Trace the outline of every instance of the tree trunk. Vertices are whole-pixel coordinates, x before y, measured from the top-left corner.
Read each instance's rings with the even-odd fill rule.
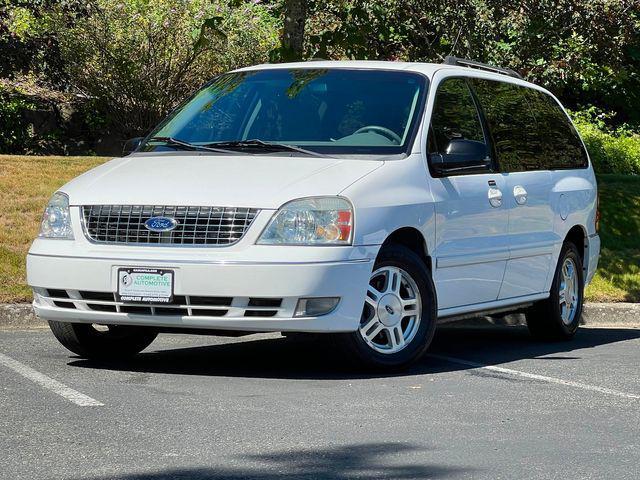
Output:
[[[289,61],[301,60],[303,55],[304,32],[307,13],[308,0],[285,0],[284,5],[284,26],[282,38],[282,60]]]

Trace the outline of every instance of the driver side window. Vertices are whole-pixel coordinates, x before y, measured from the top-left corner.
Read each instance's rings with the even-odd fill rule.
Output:
[[[438,153],[445,153],[449,143],[453,138],[472,140],[486,143],[478,111],[466,81],[461,78],[451,78],[444,81],[439,85],[436,95],[431,124],[432,124],[433,143],[431,143]]]
[[[449,78],[440,83],[437,90],[432,114],[428,146],[428,151],[432,160],[432,165],[440,174],[469,173],[466,169],[478,168],[486,170],[490,165],[488,144],[476,104],[467,82],[464,78]]]

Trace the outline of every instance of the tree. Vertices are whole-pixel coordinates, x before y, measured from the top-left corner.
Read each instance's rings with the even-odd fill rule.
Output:
[[[277,20],[272,17],[266,8],[258,4],[245,2],[236,6],[222,0],[193,0],[177,2],[170,0],[93,0],[88,3],[86,15],[71,20],[61,12],[57,19],[60,46],[71,87],[92,101],[97,111],[104,115],[106,127],[121,138],[136,136],[146,132],[174,107],[215,75],[231,69],[265,61],[277,44]]]
[[[12,78],[32,74],[47,78],[48,83],[53,84],[58,87],[64,87],[64,69],[58,46],[56,31],[50,20],[48,12],[54,10],[66,13],[69,17],[82,14],[83,6],[82,2],[78,0],[0,0],[0,65],[0,78]]]
[[[305,26],[307,17],[308,5],[307,0],[284,0],[284,21],[280,53],[282,60],[289,61],[301,60],[303,58],[305,34]]]
[[[631,121],[640,127],[640,0],[524,0],[517,2],[509,0],[325,0],[310,3],[304,55],[313,57],[420,61],[441,62],[446,55],[455,55],[510,68],[520,72],[527,79],[549,88],[573,109],[595,104],[606,110],[613,108],[618,111],[616,122]]]

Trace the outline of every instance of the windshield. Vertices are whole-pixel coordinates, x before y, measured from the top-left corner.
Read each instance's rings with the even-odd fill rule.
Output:
[[[230,148],[229,142],[246,142],[251,140],[302,147],[307,150],[323,153],[379,154],[386,155],[406,152],[412,139],[426,90],[426,79],[420,74],[396,71],[303,68],[305,69],[278,69],[231,73],[220,76],[202,89],[166,119],[148,138],[141,151],[173,150],[179,145],[166,139],[187,142],[192,145],[213,146],[219,142],[226,142],[225,148]]]

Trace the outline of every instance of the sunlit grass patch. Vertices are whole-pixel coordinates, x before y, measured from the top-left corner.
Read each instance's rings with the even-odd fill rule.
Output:
[[[600,231],[602,250],[598,271],[586,293],[587,300],[596,301],[617,301],[640,302],[640,176],[602,175],[598,179],[600,198],[600,208],[601,214]]]
[[[89,169],[104,162],[107,158],[97,157],[17,156],[0,155],[0,302],[12,302],[27,301],[31,299],[31,291],[26,285],[25,258],[29,245],[38,232],[40,218],[46,203],[53,192],[69,180]]]

